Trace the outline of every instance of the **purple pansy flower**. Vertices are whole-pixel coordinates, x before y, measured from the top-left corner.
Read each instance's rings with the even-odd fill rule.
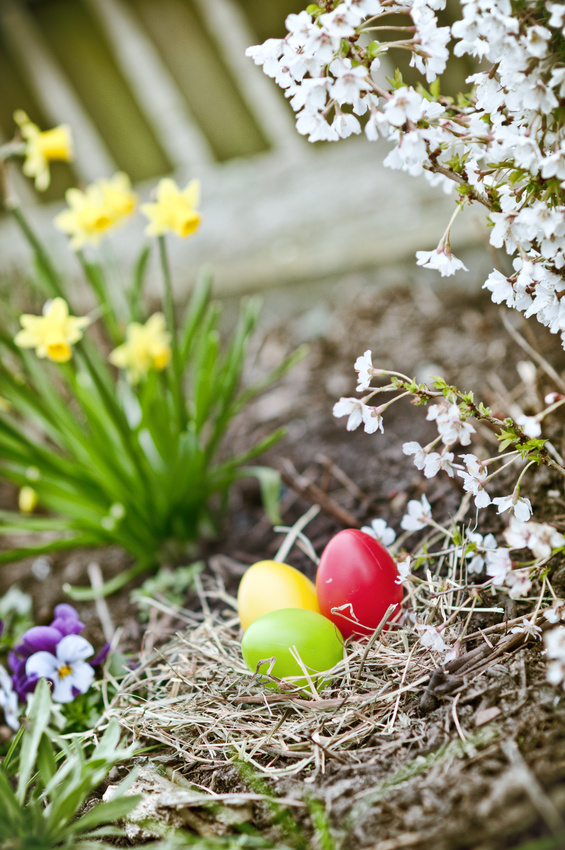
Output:
[[[84,627],[75,609],[69,604],[63,603],[55,606],[53,622],[48,626],[38,626],[30,628],[22,635],[21,642],[9,653],[8,663],[11,670],[14,689],[21,701],[25,701],[27,694],[33,692],[40,677],[49,678],[53,684],[53,697],[55,701],[64,702],[72,700],[75,696],[88,690],[94,674],[93,668],[104,661],[110,648],[108,643],[89,664],[85,659],[90,657],[94,651],[91,645],[83,638],[78,636]],[[88,653],[82,657],[73,655],[82,646],[82,651],[86,651],[85,643],[89,649]],[[40,660],[28,665],[28,660],[40,655]],[[60,655],[61,652],[71,653],[67,659]],[[69,638],[78,639],[79,643],[69,642]],[[58,698],[55,693],[64,695],[65,699]]]

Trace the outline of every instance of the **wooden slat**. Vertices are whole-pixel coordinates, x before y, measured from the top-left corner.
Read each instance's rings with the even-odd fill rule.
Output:
[[[3,0],[0,4],[0,27],[11,45],[15,59],[34,94],[53,124],[66,123],[72,125],[76,151],[75,167],[80,177],[88,182],[117,169],[102,139],[58,66],[42,36],[23,4],[12,0]]]
[[[288,154],[296,156],[307,156],[307,147],[302,139],[297,135],[290,107],[286,107],[275,85],[251,59],[245,56],[245,50],[256,42],[256,38],[248,26],[245,17],[233,0],[193,0],[211,36],[215,41],[224,60],[233,73],[241,94],[267,139],[275,149],[283,150]]]
[[[233,74],[222,59],[212,38],[190,0],[129,0],[154,41],[166,66],[186,100],[202,131],[208,139],[218,161],[250,156],[269,150],[269,142],[242,97]]]
[[[177,167],[182,166],[196,172],[214,160],[209,143],[188,112],[186,103],[162,61],[155,47],[135,16],[122,0],[86,0],[90,10],[98,19],[122,72],[151,125],[155,134],[170,160]]]

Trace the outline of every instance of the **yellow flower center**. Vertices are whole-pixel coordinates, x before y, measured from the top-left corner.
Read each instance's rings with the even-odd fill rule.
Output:
[[[88,206],[76,212],[76,219],[78,226],[88,232],[103,232],[109,228],[112,223],[112,219],[108,211],[94,206]]]
[[[153,359],[154,368],[159,371],[160,371],[166,368],[170,361],[171,355],[171,351],[169,347],[163,347],[159,352],[154,354]]]
[[[48,358],[58,363],[66,362],[71,359],[72,354],[71,347],[67,344],[63,342],[58,342],[47,345],[47,354]]]
[[[69,675],[73,672],[71,667],[66,664],[62,664],[57,670],[60,679],[62,679]]]
[[[59,126],[50,130],[40,133],[34,138],[33,143],[36,148],[43,157],[48,161],[52,160],[71,161],[73,154],[71,139],[68,128],[64,126]]]
[[[200,222],[200,215],[189,209],[183,208],[184,205],[180,204],[170,208],[170,226],[181,238],[185,238],[196,231]]]

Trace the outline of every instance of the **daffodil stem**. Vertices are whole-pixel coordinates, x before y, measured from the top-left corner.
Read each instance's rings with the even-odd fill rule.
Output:
[[[84,362],[101,399],[105,406],[120,435],[125,451],[129,456],[144,484],[149,487],[147,475],[141,458],[135,449],[133,433],[128,424],[123,411],[112,394],[107,387],[88,351],[85,339],[76,348]]]
[[[67,298],[66,294],[61,284],[59,276],[52,264],[50,259],[43,246],[29,225],[19,206],[13,206],[10,210],[22,232],[27,240],[43,270],[48,281],[50,291],[49,295]]]
[[[177,333],[175,310],[170,270],[166,248],[165,239],[162,235],[158,237],[160,260],[163,274],[164,288],[163,306],[169,332],[171,336],[172,368],[172,375],[171,388],[177,412],[180,427],[183,431],[186,426],[186,415],[182,385],[182,366]]]
[[[111,339],[114,344],[120,343],[120,331],[118,322],[110,300],[105,278],[102,272],[98,273],[98,269],[88,262],[82,251],[77,251],[77,256],[87,279],[97,298],[100,305],[106,326]]]

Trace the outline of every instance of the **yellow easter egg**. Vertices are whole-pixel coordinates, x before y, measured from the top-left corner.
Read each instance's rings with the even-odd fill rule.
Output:
[[[238,610],[242,625],[244,630],[259,617],[274,610],[293,608],[307,609],[320,613],[315,585],[303,574],[289,565],[270,560],[254,563],[243,575],[238,592]]]

